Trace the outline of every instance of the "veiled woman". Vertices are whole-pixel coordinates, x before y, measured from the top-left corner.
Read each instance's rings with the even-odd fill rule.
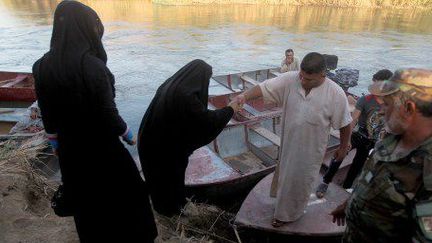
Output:
[[[52,38],[49,52],[36,62],[33,67],[36,90],[45,128],[53,147],[58,155],[64,188],[64,197],[71,206],[78,234],[81,242],[152,242],[157,234],[146,187],[140,176],[133,159],[120,140],[120,136],[130,144],[134,144],[133,136],[123,119],[119,116],[114,99],[114,77],[106,66],[107,58],[101,40],[104,28],[96,12],[83,4],[73,1],[64,1],[59,4],[55,12]]]
[[[160,86],[145,114],[140,127],[138,139],[138,149],[140,159],[154,208],[158,213],[168,216],[178,213],[186,203],[184,186],[185,174],[188,163],[188,158],[193,151],[211,142],[223,129],[233,115],[234,109],[238,110],[236,103],[218,110],[207,110],[209,81],[212,75],[212,67],[201,60],[194,60],[182,68]]]

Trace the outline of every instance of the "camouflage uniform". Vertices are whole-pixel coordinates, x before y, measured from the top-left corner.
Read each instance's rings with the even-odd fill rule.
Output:
[[[398,137],[392,135],[377,143],[373,156],[367,161],[359,178],[356,186],[350,199],[347,210],[347,228],[344,238],[344,242],[411,242],[411,238],[420,230],[417,224],[417,220],[415,214],[415,204],[421,201],[432,199],[432,138],[429,139],[418,148],[408,154],[397,154],[393,153],[398,141]]]
[[[347,206],[346,213],[347,226],[343,242],[428,242],[432,240],[432,137],[423,142],[419,147],[407,153],[396,153],[395,149],[401,136],[390,135],[376,144],[374,153],[365,164]],[[407,92],[418,99],[426,101],[432,101],[432,72],[422,74],[423,70],[406,70],[397,72],[392,79],[398,78],[398,84],[374,84],[375,87],[368,89],[374,94],[387,93],[383,96],[396,92],[391,90],[397,88],[397,91]],[[418,77],[423,75],[430,81],[419,80]],[[417,79],[413,84],[413,77]]]

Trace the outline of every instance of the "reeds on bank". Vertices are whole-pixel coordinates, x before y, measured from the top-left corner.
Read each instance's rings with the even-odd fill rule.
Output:
[[[152,0],[153,3],[171,5],[183,5],[216,4],[256,4],[279,5],[307,5],[322,6],[345,7],[356,7],[379,8],[415,8],[432,9],[432,0]]]

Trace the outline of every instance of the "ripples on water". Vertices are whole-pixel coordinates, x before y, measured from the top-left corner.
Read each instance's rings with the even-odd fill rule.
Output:
[[[195,58],[201,58],[212,65],[214,74],[220,74],[265,68],[279,65],[287,48],[293,48],[299,58],[312,51],[339,55],[339,66],[348,66],[360,69],[360,84],[353,92],[359,94],[365,92],[372,74],[379,69],[386,68],[393,70],[400,67],[431,67],[432,59],[430,52],[432,45],[432,12],[416,10],[389,10],[313,7],[260,6],[254,5],[171,6],[153,5],[148,1],[130,0],[96,0],[83,2],[94,8],[102,19],[106,28],[104,42],[109,58],[109,66],[116,76],[117,100],[121,114],[136,131],[142,116],[157,87],[167,78],[187,62]],[[0,69],[30,71],[32,63],[48,50],[51,31],[52,15],[58,1],[34,0],[0,0]]]

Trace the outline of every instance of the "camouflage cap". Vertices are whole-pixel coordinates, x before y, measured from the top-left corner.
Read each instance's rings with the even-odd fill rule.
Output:
[[[379,96],[385,96],[401,91],[407,94],[420,100],[428,102],[432,102],[432,70],[422,69],[416,69],[413,68],[409,69],[403,69],[397,70],[393,76],[389,80],[383,81],[379,81],[369,86],[369,90],[371,94]]]

